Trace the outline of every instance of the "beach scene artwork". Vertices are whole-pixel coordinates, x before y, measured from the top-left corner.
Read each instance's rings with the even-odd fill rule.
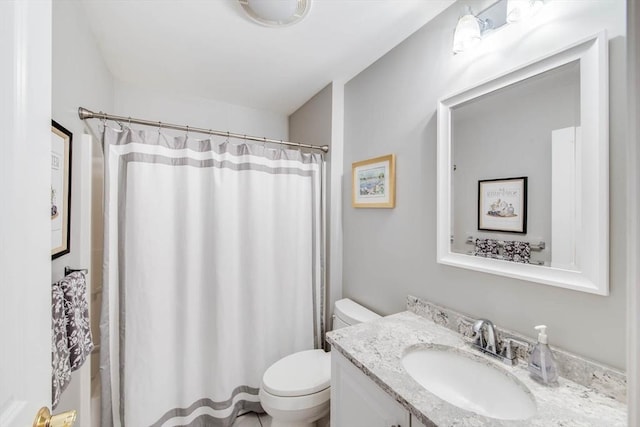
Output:
[[[378,197],[384,197],[385,191],[385,175],[386,171],[384,166],[382,166],[360,171],[358,175],[359,193],[362,198]]]
[[[394,190],[395,184],[395,155],[389,155],[354,163],[352,166],[353,178],[353,190],[352,205],[357,208],[361,207],[382,208],[393,208],[395,204]]]

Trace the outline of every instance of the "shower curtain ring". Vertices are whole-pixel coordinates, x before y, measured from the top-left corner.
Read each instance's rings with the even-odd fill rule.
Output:
[[[185,139],[188,139],[189,135],[189,127],[188,125],[186,126]]]
[[[162,122],[160,121],[158,121],[158,135],[161,135]]]

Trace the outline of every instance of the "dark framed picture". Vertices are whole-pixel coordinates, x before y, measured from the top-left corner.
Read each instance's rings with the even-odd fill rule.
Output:
[[[517,178],[512,178],[485,180],[478,181],[478,230],[494,231],[525,234],[527,226],[527,177],[519,177]]]
[[[51,200],[51,252],[52,260],[70,252],[70,244],[71,170],[72,133],[52,119],[51,133],[51,191],[50,196]]]

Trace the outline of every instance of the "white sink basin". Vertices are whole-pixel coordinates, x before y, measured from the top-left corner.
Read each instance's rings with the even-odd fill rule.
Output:
[[[410,351],[402,358],[402,364],[410,376],[431,393],[446,401],[463,409],[488,417],[505,420],[522,420],[530,417],[536,413],[535,399],[529,390],[514,376],[505,370],[494,366],[480,357],[445,346],[435,346],[427,348],[418,348]]]

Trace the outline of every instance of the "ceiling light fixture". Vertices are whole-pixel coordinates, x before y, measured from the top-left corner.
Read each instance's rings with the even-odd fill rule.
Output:
[[[309,12],[311,5],[311,0],[238,0],[244,10],[253,21],[265,26],[274,27],[282,27],[292,25],[302,20]]]

